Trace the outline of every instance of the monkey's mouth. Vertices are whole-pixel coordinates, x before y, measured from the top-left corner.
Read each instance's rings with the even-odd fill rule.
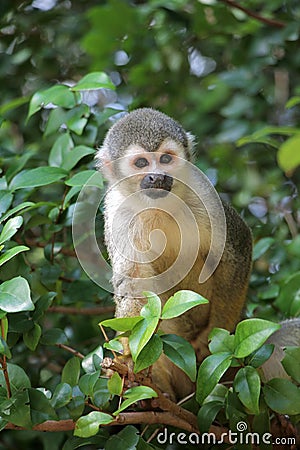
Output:
[[[155,173],[150,173],[145,176],[141,181],[140,186],[145,192],[147,196],[153,199],[165,197],[171,191],[173,183],[173,177],[165,174]]]
[[[162,198],[167,196],[171,189],[167,190],[163,188],[147,188],[149,189],[145,189],[145,194],[149,197],[153,199]]]

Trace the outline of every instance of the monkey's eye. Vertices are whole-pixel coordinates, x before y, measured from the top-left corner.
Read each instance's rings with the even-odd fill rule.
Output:
[[[160,158],[160,163],[165,164],[167,164],[171,162],[173,158],[172,157],[170,154],[163,154]]]
[[[138,168],[142,168],[147,166],[148,164],[149,166],[148,160],[145,158],[141,158],[143,157],[139,158],[134,162],[134,165]]]

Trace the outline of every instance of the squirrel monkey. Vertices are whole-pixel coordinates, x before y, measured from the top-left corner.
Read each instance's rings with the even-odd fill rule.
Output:
[[[110,128],[96,157],[98,166],[109,183],[105,201],[105,239],[112,266],[117,318],[138,315],[146,300],[141,293],[146,290],[159,294],[163,303],[178,290],[193,290],[207,298],[210,303],[193,308],[179,317],[162,321],[161,328],[164,333],[175,333],[189,341],[195,348],[199,362],[208,354],[208,335],[212,328],[221,327],[233,331],[240,317],[245,301],[251,267],[252,240],[249,228],[233,208],[221,200],[205,176],[191,162],[193,158],[193,137],[183,129],[179,123],[161,112],[148,108],[133,110],[118,121]],[[173,398],[186,396],[192,388],[186,376],[163,355],[153,368],[153,378],[164,392],[168,392]]]

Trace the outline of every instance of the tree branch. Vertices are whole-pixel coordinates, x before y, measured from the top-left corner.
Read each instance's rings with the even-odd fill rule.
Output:
[[[283,22],[275,19],[270,19],[262,16],[240,5],[234,1],[232,0],[218,0],[225,4],[229,6],[240,10],[250,17],[251,17],[257,20],[270,26],[276,27],[279,28],[283,28],[287,25]]]
[[[158,397],[152,401],[152,406],[159,408],[170,413],[175,416],[181,420],[185,421],[191,427],[194,432],[199,432],[198,427],[197,418],[194,414],[187,410],[181,407],[166,397],[165,396],[156,385],[154,385],[150,379],[138,373],[139,374],[134,374],[135,380],[144,385],[150,387],[157,393]],[[126,376],[128,373],[128,368],[126,364],[124,364],[117,360],[113,360],[107,357],[103,359],[102,365],[103,369],[107,370],[110,369],[116,371],[121,375]]]
[[[74,315],[100,315],[108,313],[114,312],[115,308],[114,306],[104,306],[85,308],[68,307],[62,306],[53,306],[49,308],[48,308],[47,312],[54,313],[58,313]]]
[[[179,428],[191,433],[195,432],[199,435],[199,430],[195,430],[192,425],[168,412],[144,411],[146,412],[136,412],[120,413],[110,424],[100,426],[110,426],[136,424],[150,424],[152,425],[157,424]],[[50,420],[32,427],[32,431],[49,432],[71,431],[75,429],[76,423],[71,419],[56,421]],[[221,438],[223,432],[223,438],[228,431],[229,430],[224,428],[215,426],[211,426],[209,432],[215,434],[217,440]],[[26,428],[9,423],[4,428],[8,430],[27,430]]]
[[[53,432],[57,432],[74,430],[75,426],[75,422],[71,419],[66,419],[68,420],[62,420],[58,421],[50,420],[45,422],[41,424],[36,425],[32,427],[32,430],[37,431],[48,432],[46,431]],[[27,428],[26,428],[12,424],[13,423],[8,423],[5,427],[5,429],[14,430],[27,430]]]

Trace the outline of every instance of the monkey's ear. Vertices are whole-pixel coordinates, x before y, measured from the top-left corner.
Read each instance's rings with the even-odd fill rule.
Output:
[[[190,160],[192,163],[195,159],[195,146],[196,140],[195,136],[188,132],[187,131],[188,147],[188,151],[190,156]]]
[[[99,148],[97,152],[95,157],[96,165],[96,169],[100,171],[104,176],[107,180],[111,180],[113,177],[113,172],[110,154],[108,148],[104,146],[100,148]]]

